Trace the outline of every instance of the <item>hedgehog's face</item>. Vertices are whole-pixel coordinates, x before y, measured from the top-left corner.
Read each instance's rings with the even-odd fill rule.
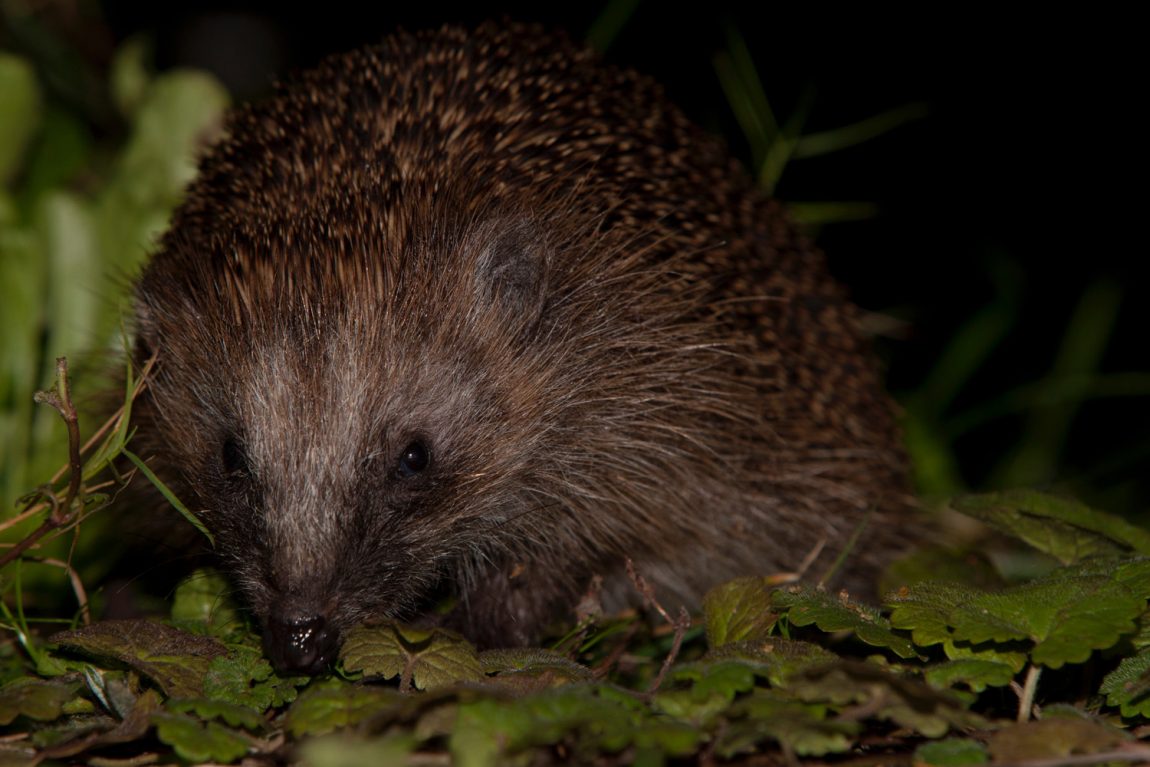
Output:
[[[534,501],[523,494],[537,441],[546,430],[529,404],[535,373],[515,358],[524,315],[516,290],[538,291],[528,249],[509,246],[506,237],[476,256],[476,280],[457,280],[461,285],[419,286],[417,295],[395,294],[387,304],[358,297],[322,308],[322,319],[300,323],[287,318],[246,318],[240,323],[209,304],[169,312],[160,329],[142,312],[143,342],[157,353],[160,367],[149,391],[149,409],[167,447],[168,463],[178,468],[227,568],[265,628],[265,644],[277,668],[311,674],[327,666],[338,649],[341,634],[357,623],[410,614],[427,601],[443,579],[465,577],[471,562],[494,557],[511,545],[502,538],[506,521],[529,510]],[[444,291],[442,316],[416,316],[410,302],[426,302],[432,290]],[[183,323],[201,328],[192,342],[172,328]]]

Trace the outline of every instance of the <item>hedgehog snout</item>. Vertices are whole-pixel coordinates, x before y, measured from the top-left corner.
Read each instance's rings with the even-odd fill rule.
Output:
[[[335,657],[340,645],[338,630],[321,614],[301,614],[297,612],[285,613],[273,611],[266,622],[263,640],[265,652],[277,671],[284,673],[314,675],[327,669]]]

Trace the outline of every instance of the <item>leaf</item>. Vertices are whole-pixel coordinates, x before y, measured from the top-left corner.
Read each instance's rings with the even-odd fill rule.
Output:
[[[951,688],[958,684],[964,684],[975,692],[981,692],[988,687],[1001,687],[1009,685],[1018,671],[1012,665],[998,661],[971,658],[951,661],[930,667],[924,672],[924,677],[929,684],[941,689]]]
[[[851,600],[844,596],[833,596],[827,592],[801,586],[794,586],[776,591],[772,594],[772,602],[776,607],[785,609],[788,620],[795,626],[817,625],[821,630],[828,632],[850,630],[863,642],[875,646],[888,648],[901,658],[917,658],[917,651],[909,640],[892,632],[890,622],[881,616],[878,610]]]
[[[22,676],[0,687],[0,725],[9,725],[19,716],[41,721],[51,721],[60,717],[64,712],[64,706],[76,698],[83,683],[76,678],[45,680]]]
[[[559,653],[541,648],[522,648],[518,649],[502,649],[483,651],[478,657],[482,670],[487,674],[494,674],[493,681],[500,685],[514,690],[521,694],[538,691],[546,688],[575,682],[590,681],[593,677],[591,670]]]
[[[56,634],[49,640],[61,647],[95,658],[114,660],[124,664],[151,680],[169,697],[200,697],[203,690],[203,681],[213,659],[224,655],[227,651],[222,644],[212,639],[187,633],[152,621],[142,620],[113,620],[100,622],[81,629]]]
[[[388,679],[398,676],[412,681],[419,690],[433,689],[462,681],[476,681],[485,678],[477,654],[472,645],[455,633],[442,629],[426,630],[392,624],[373,627],[358,627],[349,632],[340,653],[343,668],[350,673],[361,672],[366,676]]]
[[[225,636],[238,627],[243,625],[237,609],[228,596],[232,590],[230,584],[216,571],[209,569],[200,569],[183,579],[176,588],[171,609],[171,620],[190,629],[194,628],[212,636]]]
[[[703,604],[708,645],[713,648],[732,642],[762,640],[769,636],[778,618],[771,610],[772,603],[766,579],[757,577],[737,579],[713,588],[706,596]]]
[[[705,661],[677,666],[670,675],[664,687],[653,699],[653,708],[677,719],[688,721],[696,726],[702,726],[726,709],[739,693],[748,692],[754,688],[757,669],[747,664],[731,660],[719,661]]]
[[[194,714],[196,718],[203,720],[219,719],[231,727],[241,727],[250,731],[260,730],[265,724],[264,720],[259,714],[248,708],[225,701],[205,698],[195,698],[193,699],[177,699],[168,701],[165,707],[170,711],[183,714]]]
[[[206,697],[229,702],[261,713],[296,699],[298,687],[310,681],[307,677],[279,677],[257,648],[234,644],[227,655],[212,660],[204,676],[203,691]]]
[[[1017,490],[960,498],[952,502],[954,508],[1024,541],[1034,547],[1053,556],[1064,564],[1072,564],[1093,556],[1110,556],[1134,553],[1150,555],[1150,532],[1130,524],[1118,517],[1100,512],[1078,502],[1028,490]]]
[[[924,744],[917,748],[914,755],[914,764],[926,767],[964,767],[982,765],[990,761],[986,747],[977,741],[964,738],[949,738]]]
[[[1128,736],[1116,729],[1094,720],[1078,717],[1067,717],[1057,716],[1006,727],[995,732],[990,738],[988,746],[991,755],[995,763],[1019,763],[1034,760],[1048,760],[1065,759],[1073,755],[1104,753],[1117,747],[1128,741]]]
[[[1010,656],[1019,643],[1032,645],[1030,656],[1034,663],[1056,668],[1066,663],[1084,662],[1093,651],[1108,648],[1136,630],[1135,621],[1144,611],[1145,597],[1136,590],[1144,588],[1150,566],[1147,560],[1092,559],[1073,566],[1061,568],[1029,583],[994,592],[948,583],[922,583],[888,597],[887,602],[893,605],[891,625],[910,630],[915,643],[925,646],[942,642],[952,660],[964,656],[1005,662],[1019,670],[1021,664]],[[983,643],[996,643],[996,657],[978,652]],[[970,643],[965,651],[960,643]]]
[[[1103,679],[1099,692],[1106,695],[1107,704],[1111,706],[1119,706],[1123,717],[1143,716],[1150,716],[1150,656],[1150,650],[1144,649],[1135,656],[1124,658],[1114,670]]]
[[[314,684],[304,691],[289,709],[287,719],[287,728],[294,737],[300,738],[306,735],[320,735],[354,725],[385,710],[393,704],[402,703],[406,696],[394,689],[345,683],[332,680],[325,683]]]
[[[151,725],[152,716],[160,710],[160,696],[155,690],[147,690],[136,697],[128,713],[118,722],[110,717],[106,720],[110,726],[94,732],[90,731],[80,737],[74,737],[55,741],[53,745],[42,748],[41,757],[49,759],[59,759],[79,754],[100,746],[134,742],[144,737]]]
[[[874,717],[888,720],[932,738],[940,737],[950,730],[983,725],[981,717],[967,710],[960,699],[948,692],[938,690],[916,679],[900,677],[873,663],[841,661],[825,667],[808,670],[790,688],[795,696],[807,702],[823,702],[835,707],[851,705],[872,713]]]
[[[824,665],[838,659],[838,656],[816,644],[777,637],[772,637],[762,642],[743,642],[727,644],[709,651],[704,659],[709,661],[738,660],[755,669],[758,674],[766,676],[772,687],[785,687],[792,676],[807,669]]]
[[[956,607],[950,616],[956,640],[977,643],[987,641],[1029,640],[1035,645],[1031,653],[1032,662],[1054,668],[1070,663],[1084,662],[1093,651],[1112,647],[1123,635],[1135,632],[1134,622],[1144,610],[1146,598],[1135,594],[1111,576],[1064,569],[1038,580],[996,593],[983,594]]]
[[[827,706],[816,703],[808,703],[782,697],[775,691],[759,689],[751,696],[737,702],[727,714],[732,721],[719,734],[715,744],[715,752],[728,760],[740,754],[758,752],[761,744],[773,740],[783,744],[800,756],[823,756],[827,754],[846,752],[852,747],[856,736],[862,729],[858,722],[827,720]]]
[[[240,734],[214,722],[203,722],[193,717],[168,711],[160,711],[153,714],[152,721],[156,728],[157,737],[163,742],[172,747],[180,757],[194,763],[212,762],[227,763],[237,760],[248,752],[251,741]]]

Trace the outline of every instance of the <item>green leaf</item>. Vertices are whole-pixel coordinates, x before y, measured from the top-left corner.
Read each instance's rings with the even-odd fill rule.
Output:
[[[308,735],[320,735],[357,724],[362,721],[379,714],[391,706],[403,703],[407,697],[394,689],[345,683],[336,680],[311,685],[301,694],[288,711],[287,729],[296,739]]]
[[[176,589],[171,610],[171,617],[174,622],[192,628],[201,629],[211,636],[224,636],[242,624],[238,611],[229,596],[232,591],[230,584],[216,571],[209,569],[200,569],[185,578]]]
[[[792,676],[810,668],[819,667],[838,659],[838,656],[816,644],[771,636],[767,641],[730,643],[709,651],[705,657],[707,661],[737,660],[754,669],[760,675],[765,676],[773,687],[785,687]]]
[[[952,502],[954,508],[1020,539],[1032,546],[1055,557],[1064,564],[1072,564],[1090,557],[1137,553],[1150,556],[1150,532],[1134,526],[1115,516],[1094,510],[1078,502],[1028,490],[1017,490],[1004,492],[963,497]]]
[[[734,580],[713,588],[706,596],[703,604],[708,645],[713,648],[732,642],[764,640],[769,636],[778,618],[773,612],[769,588],[765,578],[755,577]]]
[[[187,633],[156,622],[143,620],[114,620],[101,622],[81,629],[56,634],[49,639],[61,647],[98,659],[113,660],[126,665],[154,682],[169,697],[199,698],[203,691],[203,682],[212,660],[226,654],[224,646],[212,639]]]
[[[1126,743],[1130,738],[1120,731],[1095,720],[1079,717],[1048,716],[1042,720],[1012,725],[999,730],[992,735],[988,744],[990,753],[995,763],[1022,763],[1035,760],[1042,761],[1066,759],[1072,756],[1108,752]]]
[[[442,629],[426,630],[391,624],[377,627],[358,627],[349,632],[340,653],[343,668],[350,673],[361,672],[366,676],[388,679],[398,676],[412,681],[419,690],[433,689],[462,681],[476,681],[485,678],[475,648],[455,633]]]
[[[756,674],[759,669],[742,662],[728,660],[724,661],[705,661],[677,666],[669,676],[664,685],[653,701],[655,709],[680,720],[686,720],[696,726],[703,726],[726,709],[739,693],[748,692],[754,688]]]
[[[809,702],[824,702],[834,707],[853,706],[872,712],[874,717],[891,721],[932,738],[940,737],[950,730],[981,726],[985,723],[979,716],[968,711],[959,698],[948,692],[938,690],[916,679],[900,677],[873,663],[843,661],[826,667],[807,670],[790,688],[796,697]]]
[[[1001,687],[1009,685],[1019,671],[1010,664],[998,661],[974,658],[955,660],[933,666],[925,671],[924,676],[927,682],[940,689],[947,689],[963,683],[974,692],[981,692],[987,687]]]
[[[963,738],[949,738],[924,744],[917,748],[914,755],[914,764],[926,767],[966,767],[986,764],[990,759],[986,747],[977,741]]]
[[[170,711],[183,714],[192,714],[202,720],[221,720],[231,727],[241,727],[250,731],[256,731],[262,728],[265,723],[263,718],[257,713],[248,708],[224,701],[205,698],[196,698],[192,699],[176,699],[168,701],[165,708]]]
[[[1111,706],[1119,706],[1123,717],[1139,716],[1150,717],[1150,649],[1144,649],[1135,656],[1124,658],[1117,667],[1103,679],[1099,692],[1106,695],[1107,704]]]
[[[251,742],[239,733],[214,722],[202,722],[191,716],[161,710],[152,716],[158,739],[173,748],[180,757],[194,763],[212,762],[229,763],[237,760],[248,752]]]
[[[858,722],[841,720],[835,721],[828,720],[826,706],[818,703],[807,703],[780,696],[777,691],[757,689],[753,695],[735,703],[727,714],[731,720],[727,727],[721,730],[715,742],[715,752],[727,760],[742,754],[759,752],[762,744],[773,740],[785,745],[798,756],[821,756],[849,751],[862,728]]]
[[[0,687],[0,725],[8,725],[21,715],[39,721],[52,721],[63,715],[65,706],[76,698],[83,683],[74,678],[45,680],[22,676]]]
[[[591,670],[555,651],[539,648],[491,649],[478,655],[483,672],[495,675],[492,680],[521,694],[569,683],[590,681],[593,677]]]
[[[830,632],[850,630],[862,641],[873,646],[888,648],[900,657],[909,658],[917,657],[917,651],[909,640],[892,632],[890,622],[882,616],[878,610],[841,596],[836,596],[810,587],[795,586],[775,591],[772,595],[772,603],[778,608],[785,609],[789,621],[797,626],[817,625],[821,630]]]
[[[204,677],[203,688],[205,697],[229,702],[261,713],[269,709],[296,700],[297,688],[309,682],[309,677],[280,677],[273,670],[258,648],[241,645],[232,645],[227,655],[212,660]]]

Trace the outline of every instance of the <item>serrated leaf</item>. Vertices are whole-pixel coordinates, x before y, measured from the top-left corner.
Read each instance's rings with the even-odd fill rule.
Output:
[[[827,632],[850,630],[862,641],[873,646],[888,648],[901,658],[916,658],[918,654],[911,642],[906,638],[893,633],[890,622],[881,615],[878,610],[854,601],[844,596],[837,596],[809,587],[795,586],[775,591],[772,595],[772,602],[776,608],[786,610],[787,619],[796,626],[816,625],[822,630]]]
[[[769,636],[778,618],[771,608],[770,588],[763,577],[737,579],[716,587],[707,593],[703,605],[708,646],[714,648],[733,642],[762,640]]]
[[[541,648],[492,649],[478,654],[479,662],[484,673],[494,675],[491,679],[501,686],[513,689],[522,694],[568,683],[590,681],[593,677],[591,670],[559,653]]]
[[[249,708],[225,701],[202,698],[193,699],[178,699],[168,701],[165,708],[170,711],[182,714],[194,714],[196,718],[203,720],[221,720],[230,727],[241,727],[250,731],[255,731],[261,729],[265,723],[261,716]]]
[[[1081,503],[1029,490],[1016,490],[964,497],[951,502],[955,509],[985,522],[1053,556],[1064,564],[1072,564],[1091,557],[1120,555],[1135,552],[1150,556],[1150,532],[1132,525],[1118,517],[1097,511]]]
[[[777,637],[772,637],[762,642],[740,642],[727,644],[709,651],[705,657],[707,661],[737,660],[754,669],[761,675],[766,676],[772,687],[785,687],[790,677],[806,669],[824,665],[838,659],[838,656],[816,644]]]
[[[989,755],[985,746],[974,740],[962,738],[950,738],[923,744],[917,748],[914,755],[914,764],[926,767],[974,767],[985,764],[989,761]]]
[[[703,725],[727,708],[739,693],[747,692],[754,688],[757,669],[745,663],[731,660],[719,661],[702,661],[676,667],[652,701],[655,709],[677,719],[687,721],[697,726]]]
[[[932,738],[942,737],[950,730],[981,726],[982,718],[966,710],[961,700],[949,692],[938,690],[916,679],[900,677],[873,663],[841,661],[823,668],[807,670],[790,688],[798,699],[810,702],[824,702],[834,707],[854,706],[873,711],[873,717],[888,720]]]
[[[804,702],[782,697],[775,691],[758,689],[753,695],[737,702],[727,714],[731,721],[719,734],[715,743],[715,752],[724,758],[732,758],[741,754],[756,752],[761,744],[772,740],[785,744],[798,756],[820,756],[848,751],[853,745],[856,736],[862,729],[858,722],[828,720],[826,705]]]
[[[1103,679],[1099,692],[1106,695],[1107,704],[1111,706],[1119,706],[1123,717],[1141,716],[1145,717],[1150,716],[1150,650],[1144,649],[1135,656],[1124,658],[1114,670]]]
[[[115,660],[126,665],[152,681],[169,697],[200,697],[203,690],[203,681],[213,659],[224,656],[226,648],[214,639],[187,633],[153,621],[141,620],[114,620],[100,622],[84,628],[54,635],[49,640],[62,647],[94,658]]]
[[[261,713],[271,708],[280,706],[295,699],[298,687],[307,683],[308,677],[279,677],[257,648],[240,645],[230,647],[228,655],[212,659],[204,677],[203,688],[205,697],[226,701]]]
[[[1018,671],[1014,667],[1006,663],[996,661],[970,658],[955,660],[930,667],[924,672],[924,677],[929,684],[941,689],[947,689],[962,683],[975,692],[981,692],[987,687],[1000,687],[1009,685]]]
[[[1078,717],[1049,717],[1042,720],[1013,725],[999,730],[992,734],[987,747],[995,763],[1021,763],[1034,760],[1043,761],[1069,758],[1073,755],[1106,753],[1130,739],[1122,732],[1097,721]]]
[[[52,721],[63,715],[65,705],[76,698],[83,683],[76,679],[62,679],[44,680],[22,676],[0,687],[0,725],[8,725],[21,715],[39,721]]]
[[[46,759],[60,759],[70,757],[100,746],[133,742],[143,737],[151,726],[151,718],[160,708],[160,696],[155,690],[147,690],[135,698],[131,708],[123,718],[118,721],[110,717],[103,717],[104,724],[90,729],[84,734],[74,730],[70,737],[56,739],[50,746],[45,743],[40,756]]]
[[[302,693],[288,711],[287,728],[294,737],[321,735],[354,725],[385,710],[392,705],[403,702],[405,696],[394,689],[333,681],[311,686]]]
[[[153,714],[152,721],[156,728],[157,737],[166,744],[172,747],[180,757],[194,763],[212,762],[229,763],[239,759],[248,752],[251,742],[240,734],[215,722],[203,722],[191,716],[164,711]]]
[[[410,678],[417,688],[422,690],[433,689],[462,681],[476,681],[485,678],[475,648],[460,636],[443,629],[425,630],[391,624],[382,626],[354,628],[349,632],[340,653],[343,668],[350,673],[361,672],[366,676],[387,679],[402,675]]]
[[[1125,634],[1134,633],[1134,621],[1144,610],[1145,598],[1134,593],[1110,576],[1085,574],[1071,571],[1054,571],[1050,576],[997,593],[985,594],[956,607],[951,616],[956,640],[969,642],[1028,640],[1035,644],[1030,657],[1037,664],[1058,668],[1067,663],[1083,662],[1095,651],[1113,646]]]

